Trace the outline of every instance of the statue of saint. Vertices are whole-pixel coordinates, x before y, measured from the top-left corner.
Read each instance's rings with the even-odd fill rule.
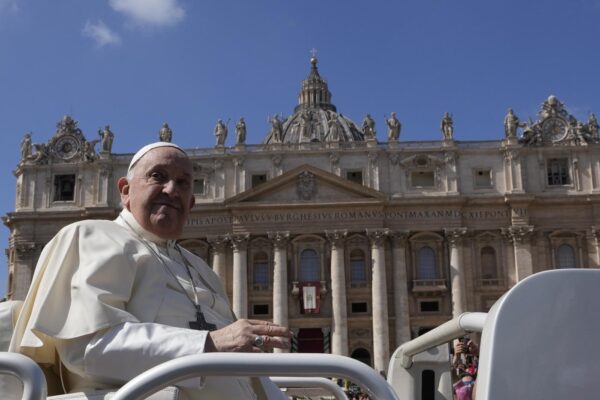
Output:
[[[332,113],[331,118],[328,122],[328,126],[329,130],[328,140],[331,142],[339,142],[341,137],[341,133],[342,129],[336,113]]]
[[[505,134],[507,138],[513,138],[517,136],[517,129],[519,126],[519,120],[517,116],[513,112],[512,108],[509,108],[507,114],[504,119]]]
[[[159,141],[166,142],[171,142],[172,138],[172,131],[166,122],[165,122],[159,132]]]
[[[589,117],[587,125],[588,131],[593,139],[598,139],[599,127],[598,123],[594,114],[592,112]]]
[[[215,127],[214,132],[216,139],[216,145],[219,146],[224,146],[227,136],[228,133],[228,129],[224,122],[220,119],[219,119]]]
[[[103,130],[99,130],[99,135],[101,138],[101,152],[106,153],[110,153],[111,151],[114,138],[114,135],[110,129],[110,125],[106,125]]]
[[[245,121],[243,117],[240,117],[240,118],[236,125],[236,145],[240,145],[245,144],[246,138],[246,125]]]
[[[399,120],[397,119],[396,114],[395,112],[392,112],[390,118],[386,119],[386,123],[388,127],[388,141],[398,141],[399,139],[401,128],[401,124]]]
[[[306,142],[310,141],[312,128],[311,121],[312,117],[309,111],[302,111],[300,115],[300,130],[301,140],[302,142]]]
[[[363,120],[362,125],[362,130],[365,137],[365,138],[370,139],[374,139],[376,134],[375,129],[375,122],[372,117],[368,113]]]
[[[282,143],[283,126],[282,122],[276,114],[275,116],[270,119],[270,123],[272,124],[272,128],[270,134],[271,139],[271,143]]]
[[[31,157],[32,143],[31,135],[30,133],[26,133],[23,138],[21,142],[20,148],[21,152],[21,161],[26,161]]]
[[[445,140],[452,140],[453,138],[453,120],[451,115],[447,112],[445,112],[443,119],[442,117],[441,125],[440,127],[443,134]]]

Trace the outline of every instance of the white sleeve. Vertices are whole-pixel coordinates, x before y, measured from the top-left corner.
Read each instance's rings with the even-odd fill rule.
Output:
[[[75,339],[58,341],[57,348],[62,361],[71,372],[91,380],[106,384],[123,384],[143,372],[161,363],[183,356],[203,353],[208,331],[199,331],[153,323],[134,323],[126,322],[101,332]],[[201,384],[197,379],[187,380],[183,386],[194,387],[198,388]]]

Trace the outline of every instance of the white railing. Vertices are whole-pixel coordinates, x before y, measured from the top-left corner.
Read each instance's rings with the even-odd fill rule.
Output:
[[[402,367],[407,368],[411,366],[413,356],[434,347],[465,335],[471,332],[482,332],[487,313],[475,312],[473,313],[464,313],[457,317],[412,340],[400,346],[397,357],[400,358]]]
[[[264,354],[242,353],[207,353],[196,355],[188,356],[166,362],[151,369],[136,377],[121,388],[111,400],[139,400],[165,387],[182,380],[200,376],[246,376],[255,377],[259,376],[332,377],[347,379],[356,383],[366,391],[371,398],[382,400],[398,400],[397,396],[389,384],[374,370],[365,364],[351,358],[328,354]]]
[[[40,368],[34,361],[27,357],[18,353],[0,352],[0,374],[4,374],[13,376],[19,379],[23,382],[23,391],[22,400],[45,400],[47,395],[47,388],[45,376]],[[2,393],[0,393],[1,398]]]
[[[343,390],[339,386],[329,379],[318,377],[271,377],[271,379],[278,387],[290,389],[295,388],[307,389],[308,388],[322,388],[329,392],[334,396],[336,400],[347,400],[348,398]]]

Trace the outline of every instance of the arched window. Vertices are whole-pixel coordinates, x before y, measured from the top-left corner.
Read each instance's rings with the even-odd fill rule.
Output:
[[[557,268],[576,268],[576,263],[575,252],[572,246],[567,244],[563,244],[558,247],[557,258],[558,258],[557,263]]]
[[[362,362],[368,365],[371,365],[371,357],[369,351],[363,348],[357,348],[352,352],[351,357],[352,358]]]
[[[307,282],[320,281],[320,262],[318,254],[315,250],[311,249],[306,249],[301,252],[300,257],[300,265],[299,282]]]
[[[482,279],[497,279],[497,275],[496,253],[494,248],[490,246],[482,247],[480,254],[481,268],[481,274]]]
[[[366,268],[365,255],[363,251],[359,249],[355,249],[350,252],[351,280],[351,284],[361,284],[367,282],[367,273]]]
[[[437,279],[437,272],[435,256],[435,251],[430,247],[426,246],[419,249],[417,253],[417,279],[422,280]]]
[[[269,282],[269,264],[268,255],[264,252],[259,252],[254,254],[253,273],[253,282],[255,285],[268,286]]]

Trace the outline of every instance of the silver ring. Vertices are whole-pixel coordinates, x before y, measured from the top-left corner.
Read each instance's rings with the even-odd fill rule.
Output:
[[[264,336],[259,335],[254,338],[254,346],[261,348],[264,344],[265,343],[265,339]]]

